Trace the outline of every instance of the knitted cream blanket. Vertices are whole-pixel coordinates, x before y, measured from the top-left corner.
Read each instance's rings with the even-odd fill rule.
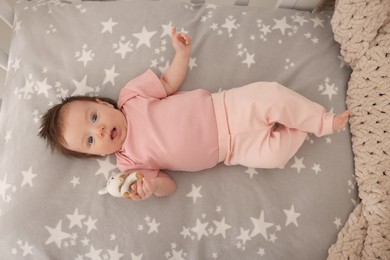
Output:
[[[332,20],[332,25],[335,36],[335,40],[341,44],[341,52],[345,60],[351,67],[353,71],[349,83],[347,97],[347,105],[353,114],[350,120],[355,166],[355,170],[361,203],[354,210],[338,236],[337,242],[329,250],[329,259],[390,259],[390,0],[338,0]]]

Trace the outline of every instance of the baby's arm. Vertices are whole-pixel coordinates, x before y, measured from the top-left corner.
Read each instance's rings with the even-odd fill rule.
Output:
[[[153,179],[149,179],[145,178],[137,181],[137,183],[132,185],[132,189],[138,191],[135,193],[131,193],[130,198],[134,200],[144,200],[151,197],[153,195],[160,197],[161,196],[168,196],[172,194],[176,189],[176,184],[172,178],[168,175],[160,171],[157,177]]]
[[[166,91],[168,96],[174,93],[179,89],[185,78],[188,70],[188,66],[190,58],[191,52],[191,37],[183,33],[176,31],[176,26],[173,26],[171,34],[172,44],[176,52],[175,56],[171,63],[170,67],[162,74],[161,81]]]

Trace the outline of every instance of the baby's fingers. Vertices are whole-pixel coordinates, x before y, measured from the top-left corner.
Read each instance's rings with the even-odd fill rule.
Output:
[[[131,193],[129,196],[129,198],[135,201],[139,201],[143,199],[139,196],[139,195],[135,193]]]
[[[143,179],[142,190],[139,195],[143,198],[141,199],[146,199],[150,198],[153,194],[154,191],[153,186],[154,185],[151,185],[150,181],[146,179]]]
[[[172,25],[171,34],[173,37],[175,35],[177,31],[177,27],[174,25],[173,27]]]
[[[138,180],[137,183],[137,187],[136,191],[137,195],[138,195],[142,198],[146,197],[145,196],[144,187],[143,189],[144,183],[143,185],[143,180],[141,179],[142,180]]]
[[[191,43],[191,38],[190,36],[186,34],[181,32],[177,32],[177,30],[176,26],[173,26],[171,32],[171,36],[173,41],[177,40],[182,43],[186,45],[192,44]]]
[[[179,40],[183,43],[187,45],[191,44],[191,38],[190,36],[183,33],[179,33]]]

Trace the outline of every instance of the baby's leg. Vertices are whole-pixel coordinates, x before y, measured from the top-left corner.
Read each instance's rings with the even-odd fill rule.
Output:
[[[230,154],[226,157],[225,162],[226,165],[242,165],[248,167],[268,169],[271,168],[283,168],[291,158],[296,153],[303,143],[308,133],[294,129],[290,129],[280,124],[276,131],[269,132],[265,135],[263,131],[250,131],[238,133],[231,136],[231,147]]]
[[[333,133],[333,126],[334,114],[326,112],[324,107],[281,85],[277,84],[274,84],[267,89],[269,99],[267,111],[266,117],[269,123],[279,123],[289,128],[298,130],[309,133],[313,133],[317,136],[321,136]]]

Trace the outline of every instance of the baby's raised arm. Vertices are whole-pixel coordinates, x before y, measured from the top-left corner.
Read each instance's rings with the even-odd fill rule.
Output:
[[[176,26],[173,26],[172,30],[171,35],[172,44],[176,52],[175,56],[171,63],[169,67],[163,74],[161,77],[161,81],[168,95],[175,93],[179,89],[185,78],[188,70],[188,65],[190,60],[191,50],[191,38],[189,35],[176,31]]]
[[[132,189],[138,191],[135,193],[131,193],[130,198],[137,201],[140,200],[144,200],[154,195],[158,197],[171,195],[176,189],[176,184],[172,178],[168,175],[160,171],[157,177],[153,179],[148,179],[144,178],[138,181],[132,185]]]

